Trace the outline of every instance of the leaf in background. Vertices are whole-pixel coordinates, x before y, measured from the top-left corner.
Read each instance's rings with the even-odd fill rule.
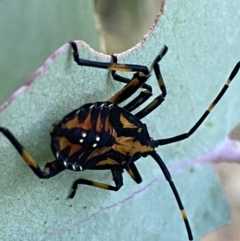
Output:
[[[49,1],[25,0],[24,2],[12,0],[0,1],[0,30],[1,36],[0,47],[1,51],[0,60],[0,71],[1,75],[0,82],[0,103],[3,103],[6,99],[15,89],[20,87],[26,80],[44,61],[51,54],[60,46],[72,39],[80,39],[88,42],[94,48],[98,51],[99,47],[98,38],[94,22],[93,7],[92,1],[85,0],[81,1],[76,0],[68,1],[61,1],[55,0]]]
[[[124,186],[117,194],[85,186],[79,187],[76,197],[72,200],[65,199],[73,181],[79,177],[110,182],[111,177],[108,171],[86,171],[80,174],[66,171],[49,180],[39,180],[33,175],[7,140],[0,136],[2,177],[0,208],[1,224],[4,231],[1,238],[5,240],[33,239],[33,235],[36,240],[117,240],[187,240],[186,232],[173,196],[157,165],[150,158],[140,159],[137,164],[145,182],[137,186],[128,176],[124,174]],[[149,66],[164,44],[168,45],[169,51],[162,61],[161,67],[169,95],[163,105],[145,119],[153,138],[163,138],[179,134],[188,130],[205,110],[221,88],[234,65],[239,59],[239,42],[240,31],[238,27],[237,2],[229,4],[216,1],[207,2],[199,1],[197,6],[181,1],[168,1],[165,6],[164,14],[157,20],[152,32],[145,36],[143,42],[132,49],[118,56],[119,62],[145,64]],[[122,85],[113,81],[107,71],[78,66],[73,62],[68,43],[50,57],[34,76],[28,88],[1,113],[0,124],[10,129],[33,155],[41,166],[53,159],[50,151],[48,129],[53,122],[84,103],[105,100],[119,89]],[[240,115],[238,93],[240,85],[239,76],[237,76],[230,89],[201,128],[188,140],[157,149],[170,169],[188,214],[195,240],[199,240],[206,232],[215,229],[229,221],[229,208],[221,189],[218,178],[210,166],[197,162],[199,156],[216,147],[239,121]],[[82,58],[100,61],[110,61],[110,57],[95,52],[82,42],[79,42],[79,51]],[[160,93],[153,75],[149,81],[154,88],[154,95]],[[226,15],[231,15],[231,21],[226,20]],[[219,47],[219,40],[223,41]]]

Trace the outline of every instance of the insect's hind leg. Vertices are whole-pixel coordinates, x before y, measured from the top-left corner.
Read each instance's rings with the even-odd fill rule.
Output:
[[[161,94],[158,96],[150,103],[143,109],[134,115],[139,119],[141,119],[150,113],[159,106],[160,106],[163,101],[164,101],[167,94],[166,87],[160,70],[160,66],[159,63],[163,57],[167,52],[168,51],[168,47],[166,46],[164,46],[161,51],[159,55],[157,56],[153,62],[152,66],[152,70],[153,69],[158,82],[159,87],[161,91]]]
[[[52,163],[47,163],[43,171],[40,168],[36,162],[32,157],[27,151],[19,142],[9,130],[2,127],[0,127],[0,132],[2,132],[5,137],[9,140],[21,156],[26,163],[39,178],[46,179],[56,175],[60,172],[64,170],[65,170],[65,168],[61,166],[55,161],[51,162]]]
[[[78,185],[87,185],[100,188],[102,189],[114,191],[118,191],[123,185],[123,183],[122,170],[114,169],[112,169],[111,172],[112,172],[113,180],[114,181],[116,186],[114,186],[107,184],[93,181],[85,179],[78,179],[74,182],[72,186],[72,190],[68,198],[74,198]]]

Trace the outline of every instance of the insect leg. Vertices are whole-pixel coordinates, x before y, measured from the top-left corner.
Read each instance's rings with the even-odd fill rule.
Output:
[[[26,163],[39,178],[41,178],[46,179],[56,175],[60,172],[64,170],[65,170],[65,168],[59,165],[56,161],[49,163],[47,163],[43,171],[40,168],[36,162],[32,157],[27,151],[19,142],[13,135],[9,130],[2,127],[0,127],[0,132],[2,132],[5,137],[9,140],[19,153]]]
[[[103,189],[114,191],[118,191],[122,186],[123,185],[122,170],[116,169],[112,169],[111,172],[112,170],[113,181],[114,181],[116,186],[114,186],[103,183],[93,181],[84,179],[78,179],[74,182],[72,186],[72,190],[68,198],[72,198],[75,196],[78,185],[83,184],[83,185],[87,185],[97,187]]]
[[[159,145],[164,145],[176,142],[181,141],[188,138],[189,137],[194,133],[203,122],[219,101],[225,93],[229,86],[231,82],[234,78],[238,72],[240,68],[240,62],[238,62],[232,71],[227,81],[217,96],[207,109],[195,124],[188,132],[182,134],[169,138],[156,140],[154,141],[157,147]]]
[[[149,71],[147,67],[142,65],[124,64],[113,63],[109,62],[103,62],[93,61],[82,59],[79,56],[77,45],[74,41],[69,42],[73,50],[73,56],[74,60],[78,65],[83,66],[93,67],[98,68],[107,69],[111,71],[131,72],[142,72],[147,75],[148,73],[149,75]]]
[[[154,151],[154,152],[149,153],[152,157],[157,162],[163,173],[171,188],[176,200],[178,205],[181,212],[182,217],[184,221],[188,236],[189,240],[193,240],[193,238],[191,228],[185,211],[181,200],[175,185],[173,181],[172,180],[171,176],[165,164],[159,155]]]
[[[145,90],[140,92],[140,94],[127,104],[124,106],[122,107],[125,109],[129,111],[130,112],[137,108],[138,107],[143,103],[150,97],[152,96],[152,87],[149,85],[145,83],[141,86],[142,89],[146,89]],[[124,83],[128,83],[132,80],[121,76],[117,74],[116,75],[116,71],[111,71],[112,76],[114,80]],[[113,55],[112,56],[113,63],[117,63],[117,57]]]
[[[130,82],[131,79],[121,76],[117,74],[116,75],[116,70],[112,70],[111,73],[112,76],[114,80],[115,80],[122,83],[126,83]],[[152,90],[151,86],[145,83],[140,87],[147,90],[150,92],[152,92]],[[112,63],[117,64],[117,56],[113,55],[111,55],[112,59]],[[146,71],[145,69],[144,71]]]
[[[136,183],[138,184],[142,182],[142,179],[139,173],[137,168],[134,163],[131,163],[126,169],[129,174]]]
[[[167,52],[168,50],[167,46],[164,46],[160,53],[155,59],[153,62],[152,67],[153,71],[154,70],[156,78],[157,78],[158,84],[161,91],[161,94],[158,96],[150,103],[143,109],[134,115],[139,119],[141,119],[150,113],[160,105],[164,100],[167,94],[166,87],[164,83],[160,69],[159,63],[160,61]]]
[[[83,66],[87,66],[91,67],[107,69],[111,71],[112,71],[112,75],[115,80],[122,82],[127,83],[124,87],[107,101],[116,104],[118,104],[122,102],[128,98],[134,93],[136,92],[138,88],[142,87],[146,89],[146,92],[149,92],[150,86],[145,84],[144,86],[145,81],[146,82],[150,75],[149,71],[147,67],[142,65],[124,64],[115,63],[117,62],[117,58],[113,56],[113,63],[107,62],[103,62],[91,61],[79,58],[79,52],[78,54],[77,44],[74,42],[70,42],[70,44],[73,50],[73,54],[74,60],[78,65]],[[116,74],[115,71],[130,72],[136,72],[131,80],[129,80]],[[145,96],[149,96],[149,93],[146,93]]]

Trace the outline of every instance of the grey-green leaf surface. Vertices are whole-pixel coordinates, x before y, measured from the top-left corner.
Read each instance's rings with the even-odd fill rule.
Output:
[[[60,46],[72,39],[80,39],[88,42],[97,51],[99,46],[97,33],[94,21],[93,8],[93,1],[86,0],[58,1],[59,0],[45,1],[29,0],[21,1],[9,0],[7,1],[0,1],[0,36],[1,34],[0,47],[1,51],[0,58],[0,71],[1,75],[0,82],[0,103],[3,103],[6,99],[15,89],[20,87],[26,80],[46,59],[50,55]]]
[[[140,159],[137,164],[144,180],[142,184],[137,185],[124,173],[124,187],[116,193],[84,186],[80,186],[74,200],[66,200],[72,182],[79,177],[110,183],[112,178],[108,171],[86,171],[82,173],[64,172],[49,180],[38,180],[5,138],[0,135],[1,157],[1,168],[0,207],[1,225],[0,238],[4,240],[145,240],[187,240],[186,232],[173,196],[156,163],[149,158]],[[141,43],[132,49],[118,56],[119,62],[144,64],[149,66],[164,44],[168,45],[169,51],[160,64],[168,92],[166,100],[160,107],[143,120],[147,125],[153,138],[165,138],[187,131],[205,110],[221,88],[233,67],[240,57],[239,40],[240,39],[238,1],[229,3],[214,1],[199,1],[198,4],[184,1],[170,1],[165,4],[164,13]],[[31,84],[26,89],[22,88],[22,93],[0,114],[0,125],[9,128],[20,140],[42,167],[49,161],[53,160],[49,145],[50,137],[48,133],[51,123],[61,118],[70,111],[87,102],[102,101],[107,99],[123,85],[113,81],[108,71],[78,66],[73,62],[69,45],[66,44],[54,53],[31,80]],[[211,166],[195,162],[197,157],[215,148],[238,122],[240,114],[238,92],[240,85],[239,76],[237,76],[230,89],[203,125],[189,140],[157,149],[171,172],[189,217],[195,239],[198,240],[209,231],[229,222],[229,208],[217,177]],[[78,42],[79,51],[82,58],[100,61],[110,61],[110,57],[96,52],[82,42]],[[159,90],[153,74],[148,83],[153,86],[154,95],[159,95]]]

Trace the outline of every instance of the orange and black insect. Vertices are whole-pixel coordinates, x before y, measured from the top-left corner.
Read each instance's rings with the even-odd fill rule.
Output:
[[[240,62],[237,63],[224,86],[213,102],[196,123],[188,132],[170,138],[154,140],[150,137],[147,127],[141,120],[159,106],[164,100],[167,94],[166,88],[161,73],[159,63],[162,58],[167,52],[168,48],[164,46],[160,53],[153,62],[152,66],[161,92],[152,102],[135,114],[130,113],[146,101],[152,94],[152,90],[151,86],[145,83],[148,79],[150,75],[149,69],[145,66],[139,65],[121,64],[117,63],[117,57],[112,55],[113,63],[98,62],[86,60],[79,58],[77,46],[75,42],[70,42],[73,52],[74,61],[79,65],[106,69],[110,70],[114,80],[122,82],[126,84],[122,89],[106,101],[86,104],[68,114],[61,120],[54,123],[51,133],[52,140],[51,147],[55,159],[52,163],[47,163],[43,171],[40,168],[36,162],[26,150],[18,141],[9,130],[0,126],[0,131],[4,134],[17,150],[28,165],[39,178],[50,178],[67,169],[72,171],[97,170],[109,169],[112,173],[115,186],[80,178],[73,183],[69,199],[74,197],[79,184],[83,184],[114,191],[118,191],[123,184],[122,171],[126,170],[136,183],[141,183],[142,179],[135,165],[135,161],[142,157],[151,156],[157,163],[161,169],[173,192],[182,215],[187,231],[189,240],[193,240],[191,229],[179,195],[168,170],[162,159],[156,151],[156,147],[184,140],[193,134],[202,123],[223,95],[240,68]],[[140,88],[144,89],[139,95],[123,107],[117,105],[129,98],[129,97]],[[116,74],[116,71],[131,72],[135,72],[131,80]]]

